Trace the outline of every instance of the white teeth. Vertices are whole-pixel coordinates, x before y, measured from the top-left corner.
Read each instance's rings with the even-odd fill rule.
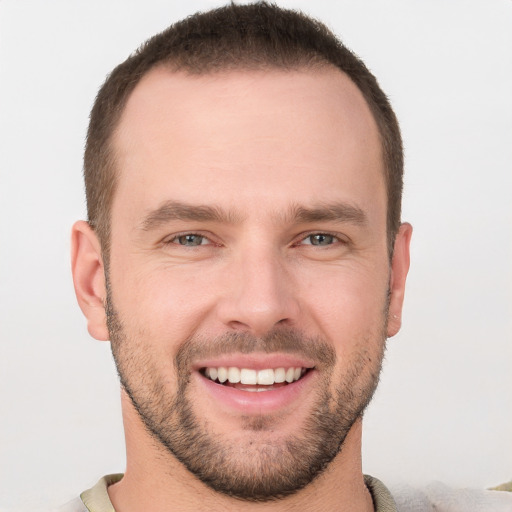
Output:
[[[274,379],[275,383],[281,383],[285,382],[286,372],[285,368],[276,368],[278,369],[274,370]]]
[[[286,372],[285,378],[286,382],[290,383],[293,382],[295,373],[295,368],[288,368]]]
[[[230,383],[239,383],[240,381],[240,373],[241,373],[239,369],[235,367],[229,367],[227,371],[228,377],[228,379]]]
[[[270,385],[274,384],[275,380],[274,371],[271,369],[266,369],[258,371],[257,378],[257,383],[261,385]]]
[[[218,380],[221,383],[228,381],[233,384],[240,383],[246,385],[252,385],[271,386],[276,383],[291,383],[299,380],[306,370],[301,367],[292,367],[286,368],[282,367],[274,369],[266,369],[258,370],[234,367],[207,367],[204,372],[205,376],[214,381]],[[263,387],[256,390],[265,390]]]
[[[228,372],[227,368],[223,367],[219,367],[217,370],[218,373],[217,377],[220,383],[224,383],[228,378]]]
[[[240,370],[240,382],[243,384],[247,384],[252,385],[257,384],[257,373],[255,370],[249,369],[245,369],[245,368]]]

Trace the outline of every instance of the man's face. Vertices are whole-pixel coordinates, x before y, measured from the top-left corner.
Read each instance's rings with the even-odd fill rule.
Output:
[[[386,190],[377,127],[359,91],[347,77],[332,68],[313,71],[230,72],[193,77],[161,70],[150,71],[131,95],[113,140],[119,177],[112,209],[112,233],[109,272],[109,326],[114,354],[123,383],[138,413],[158,442],[213,489],[242,498],[263,500],[290,494],[310,482],[337,454],[344,439],[371,397],[377,382],[386,337],[390,276],[386,239]]]

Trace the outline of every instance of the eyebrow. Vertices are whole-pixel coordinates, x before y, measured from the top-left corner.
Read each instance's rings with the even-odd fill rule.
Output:
[[[214,206],[202,205],[191,205],[175,201],[167,201],[159,207],[148,214],[141,223],[141,228],[146,231],[155,229],[171,221],[177,220],[186,221],[230,223],[236,223],[239,217],[232,213],[228,213]]]
[[[213,222],[231,224],[235,224],[241,221],[243,216],[233,211],[225,211],[215,206],[203,205],[192,205],[176,201],[168,201],[146,215],[140,226],[143,231],[151,231],[174,220],[197,222]],[[367,225],[367,215],[361,208],[347,203],[340,203],[322,204],[311,208],[298,205],[293,205],[285,215],[276,217],[283,223],[311,223],[324,221],[347,222],[358,225]]]
[[[308,208],[301,206],[292,207],[288,217],[299,222],[308,223],[323,221],[346,222],[358,225],[366,225],[368,220],[366,213],[359,207],[346,203],[341,203],[323,204],[312,208]]]

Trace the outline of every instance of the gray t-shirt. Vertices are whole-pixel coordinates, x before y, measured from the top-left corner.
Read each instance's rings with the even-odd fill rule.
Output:
[[[440,483],[432,483],[420,489],[407,486],[394,487],[391,492],[382,482],[372,476],[364,475],[365,483],[373,499],[375,512],[512,512],[512,492],[465,489],[454,489]],[[80,496],[60,508],[57,512],[115,512],[107,491],[108,486],[121,480],[123,473],[104,476],[94,487],[83,492]]]

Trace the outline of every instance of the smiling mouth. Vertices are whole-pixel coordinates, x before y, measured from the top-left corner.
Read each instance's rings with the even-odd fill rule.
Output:
[[[199,371],[203,376],[217,383],[225,386],[234,387],[240,390],[253,392],[268,391],[289,385],[303,378],[303,376],[314,368],[296,367],[284,367],[263,369],[259,370],[235,367],[224,367],[209,367],[203,368]]]

